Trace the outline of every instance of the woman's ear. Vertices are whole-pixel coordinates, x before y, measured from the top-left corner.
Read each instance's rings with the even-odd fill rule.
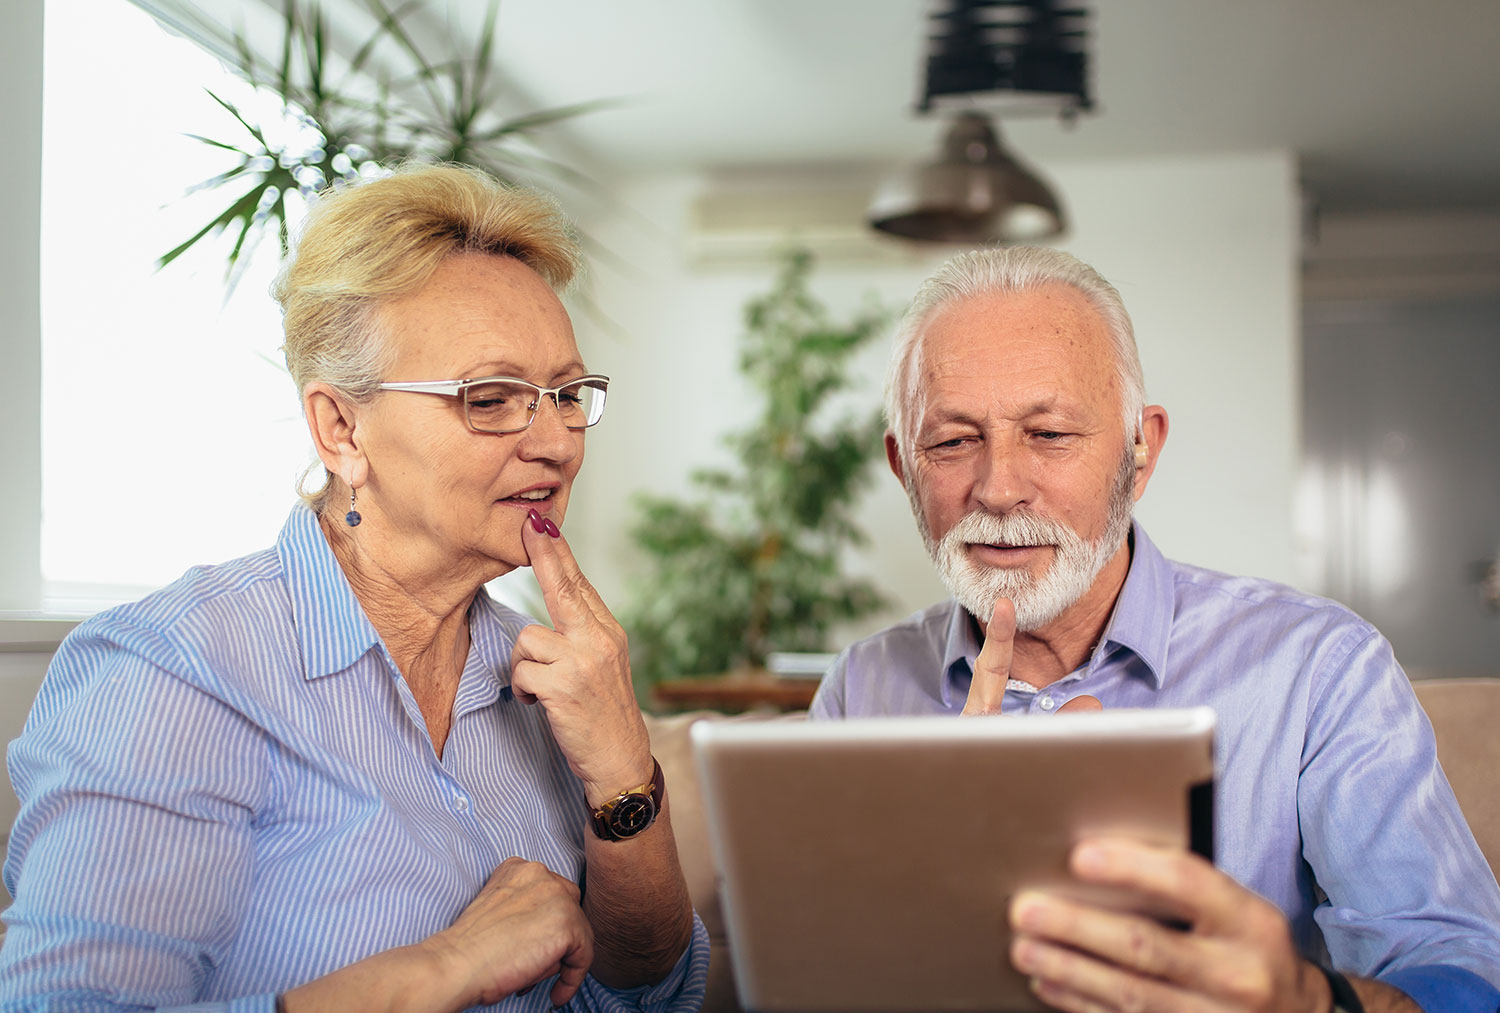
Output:
[[[359,439],[357,408],[332,386],[322,382],[312,382],[303,389],[304,412],[315,449],[326,470],[341,477],[351,490],[359,488],[366,480],[368,465]]]

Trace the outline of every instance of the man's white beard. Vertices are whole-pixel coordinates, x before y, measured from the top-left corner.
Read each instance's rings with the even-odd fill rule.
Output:
[[[1018,631],[1033,632],[1054,622],[1085,595],[1102,569],[1125,542],[1132,518],[1134,463],[1128,454],[1117,477],[1105,530],[1096,541],[1086,541],[1066,525],[1023,507],[1000,516],[981,510],[972,511],[953,526],[939,542],[934,540],[913,489],[908,488],[926,547],[946,586],[964,608],[984,623],[991,619],[996,601],[1003,596],[1014,603]],[[1052,563],[1038,578],[1027,569],[986,566],[971,559],[965,550],[968,544],[1051,545],[1056,547]]]

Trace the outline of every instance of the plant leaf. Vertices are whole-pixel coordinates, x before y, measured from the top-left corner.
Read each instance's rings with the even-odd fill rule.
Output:
[[[250,124],[233,104],[221,98],[209,89],[208,95],[224,108],[269,152],[269,146],[263,133],[259,128]]]
[[[475,140],[485,142],[496,140],[507,135],[519,133],[599,110],[620,106],[632,101],[623,97],[616,97],[586,101],[540,111],[507,120],[492,128],[480,132],[474,135]]]
[[[187,240],[159,258],[157,262],[158,268],[165,267],[210,232],[225,228],[240,218],[250,219],[259,204],[260,198],[265,188],[265,183],[259,183],[244,194]]]
[[[195,140],[207,145],[230,151],[248,158],[254,156],[250,153],[246,152],[241,148],[230,143],[216,140],[197,134],[185,131],[182,136]]]

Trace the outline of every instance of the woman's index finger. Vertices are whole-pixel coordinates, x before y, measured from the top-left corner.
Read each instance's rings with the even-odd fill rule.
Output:
[[[537,532],[528,519],[523,526],[522,538],[546,607],[555,629],[562,633],[584,621],[598,619],[602,603],[593,587],[583,575],[565,539]]]

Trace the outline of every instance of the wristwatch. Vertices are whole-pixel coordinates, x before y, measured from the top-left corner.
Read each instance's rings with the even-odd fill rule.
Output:
[[[1319,966],[1328,981],[1332,995],[1332,1005],[1330,1013],[1365,1013],[1363,1005],[1348,979],[1341,973],[1331,968]]]
[[[624,840],[640,834],[651,826],[660,810],[664,793],[664,777],[659,763],[653,756],[653,772],[650,782],[623,791],[590,813],[595,835],[602,840]]]

